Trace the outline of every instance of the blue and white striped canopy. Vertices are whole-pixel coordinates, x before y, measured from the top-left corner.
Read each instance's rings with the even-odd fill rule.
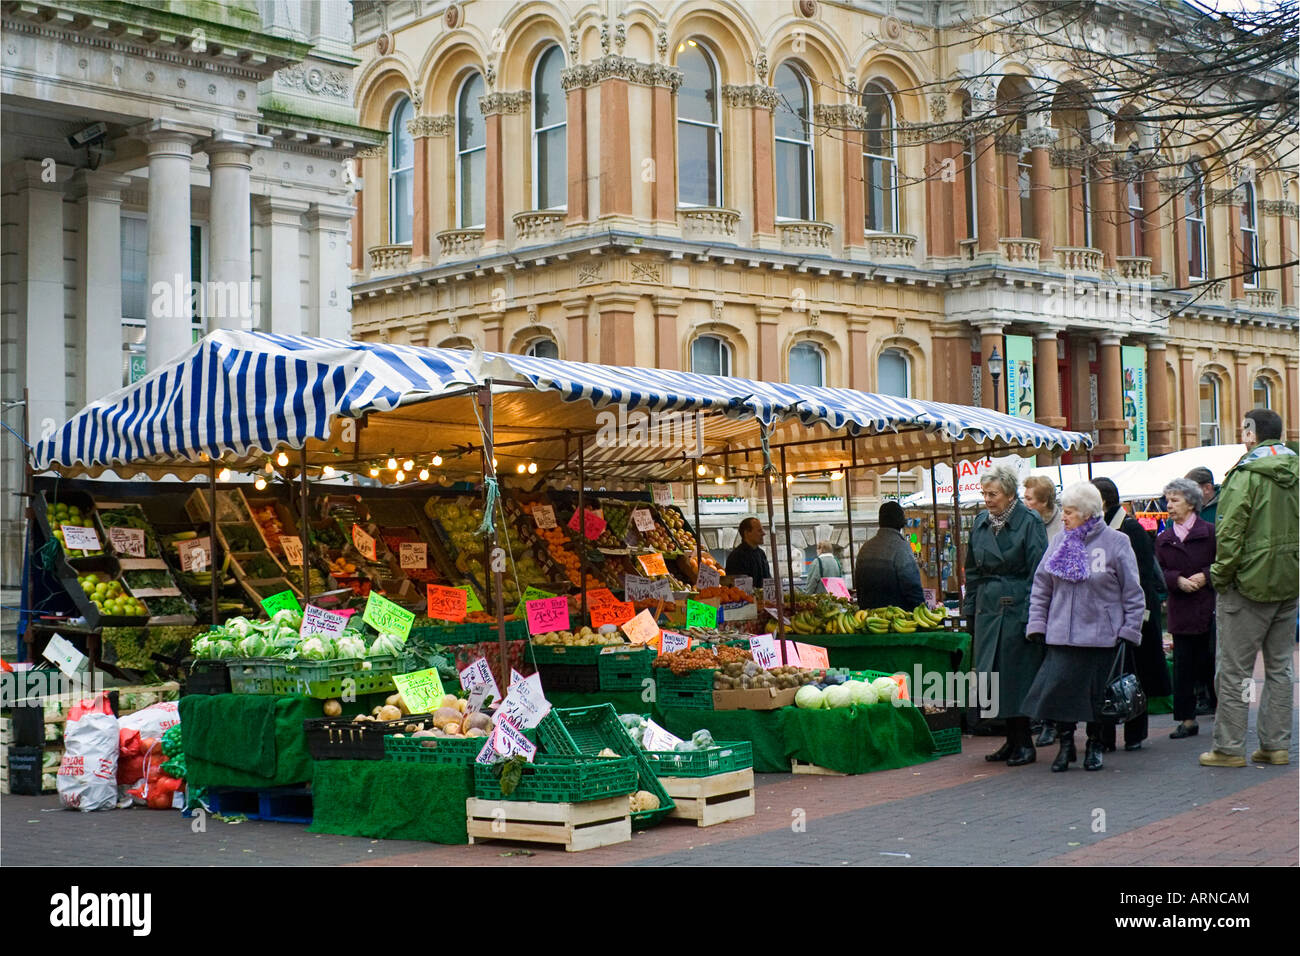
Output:
[[[497,429],[527,425],[541,442],[547,429],[592,430],[595,410],[615,405],[646,411],[703,412],[705,447],[718,448],[735,438],[742,423],[772,426],[802,424],[828,439],[840,434],[867,436],[906,431],[938,445],[987,441],[1052,450],[1092,446],[1090,435],[1054,429],[988,410],[865,393],[848,389],[800,386],[666,370],[606,366],[519,355],[377,344],[226,330],[211,333],[176,360],[135,383],[87,406],[34,450],[34,468],[95,471],[129,464],[185,470],[210,459],[235,463],[283,449],[328,441],[337,419],[372,415],[372,425],[392,421],[391,430],[375,429],[376,436],[403,453],[431,452],[468,439],[478,427],[464,407],[452,417],[427,401],[490,380],[522,394],[509,396],[495,419]],[[511,423],[506,412],[529,421]]]

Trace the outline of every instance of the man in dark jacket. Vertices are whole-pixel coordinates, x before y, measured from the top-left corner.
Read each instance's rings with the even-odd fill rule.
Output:
[[[1207,467],[1199,466],[1189,471],[1185,477],[1201,486],[1203,504],[1197,516],[1209,523],[1214,525],[1217,512],[1220,487],[1214,484],[1212,472]]]
[[[741,522],[738,529],[742,541],[728,556],[725,569],[727,574],[733,576],[740,575],[752,577],[754,588],[760,589],[764,580],[772,576],[766,553],[759,546],[763,543],[764,533],[760,520],[755,517],[748,517]],[[786,582],[787,590],[790,582]]]
[[[876,535],[865,543],[858,554],[854,571],[854,580],[859,606],[863,609],[897,606],[909,611],[925,602],[917,563],[913,551],[902,535],[906,520],[902,509],[895,501],[886,501],[881,505],[878,515],[879,529]]]

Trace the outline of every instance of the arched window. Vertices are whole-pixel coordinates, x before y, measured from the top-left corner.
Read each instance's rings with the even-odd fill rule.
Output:
[[[1129,221],[1129,247],[1132,251],[1133,256],[1144,256],[1143,223],[1144,213],[1140,188],[1140,179],[1137,173],[1128,179],[1126,186]]]
[[[902,397],[910,397],[910,365],[906,353],[899,349],[891,348],[882,351],[878,359],[877,380],[877,393]]]
[[[1020,236],[1027,238],[1039,238],[1036,234],[1033,211],[1033,204],[1034,198],[1032,184],[1030,150],[1024,149],[1020,154],[1017,165],[1017,175],[1018,197],[1020,216]]]
[[[1248,287],[1258,286],[1258,233],[1256,215],[1255,188],[1253,183],[1247,182],[1242,185],[1243,195],[1240,213],[1241,231],[1243,284]]]
[[[1185,174],[1190,180],[1184,196],[1185,219],[1187,234],[1188,278],[1193,279],[1206,279],[1206,240],[1204,194],[1204,180],[1199,166],[1193,162],[1186,165]]]
[[[899,214],[897,160],[895,145],[895,112],[891,94],[881,83],[873,81],[866,85],[861,101],[866,110],[866,125],[863,142],[863,169],[865,188],[865,227],[868,232],[880,232],[895,233],[899,231]]]
[[[554,44],[537,59],[533,83],[533,203],[535,209],[564,209],[567,204],[567,149],[566,102],[560,79],[564,64],[564,55],[560,46]]]
[[[1199,385],[1200,427],[1200,442],[1202,446],[1218,445],[1220,441],[1220,383],[1217,376],[1207,373],[1202,375]]]
[[[1273,390],[1271,381],[1266,376],[1260,376],[1255,379],[1253,386],[1253,407],[1273,409]]]
[[[478,99],[485,94],[485,84],[481,75],[475,72],[463,82],[457,101],[456,127],[457,135],[457,193],[459,205],[459,229],[482,228],[486,220],[485,206],[486,190],[486,134],[485,125]]]
[[[774,79],[779,100],[775,115],[775,159],[777,206],[776,213],[778,219],[795,220],[811,220],[815,214],[812,120],[812,95],[806,78],[792,64],[784,63],[777,69]]]
[[[789,384],[819,387],[825,385],[825,351],[813,342],[799,342],[792,347],[789,354],[789,371],[788,380]]]
[[[691,345],[691,370],[696,373],[726,376],[731,374],[731,357],[729,345],[720,337],[709,335],[701,335]]]
[[[413,138],[406,125],[413,117],[413,109],[410,99],[403,98],[394,111],[390,129],[389,172],[389,241],[393,244],[411,243],[412,239],[414,155]]]
[[[683,81],[677,95],[678,163],[679,203],[684,206],[722,206],[722,138],[719,103],[718,69],[710,52],[697,40],[687,40],[678,45],[677,67],[683,72]]]
[[[525,351],[526,355],[530,356],[555,359],[559,358],[558,348],[555,342],[548,338],[543,338],[535,340],[529,344]]]

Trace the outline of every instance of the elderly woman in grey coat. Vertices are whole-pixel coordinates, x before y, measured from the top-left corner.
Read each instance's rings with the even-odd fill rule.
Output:
[[[1025,708],[1037,718],[1056,721],[1060,750],[1052,765],[1053,772],[1064,772],[1077,757],[1073,736],[1078,721],[1086,722],[1087,741],[1084,770],[1101,770],[1103,751],[1101,705],[1116,656],[1117,643],[1123,639],[1135,647],[1141,642],[1145,601],[1135,555],[1127,536],[1105,525],[1101,493],[1089,483],[1079,483],[1067,488],[1061,498],[1065,531],[1051,543],[1034,576],[1027,627],[1028,640],[1046,644],[1046,655],[1025,701]]]
[[[1012,767],[1036,761],[1025,697],[1043,659],[1043,646],[1025,641],[1029,594],[1034,573],[1048,544],[1044,522],[1018,499],[1018,477],[1013,469],[999,464],[980,477],[981,487],[987,509],[977,517],[970,535],[965,565],[964,616],[973,623],[975,670],[990,676],[990,686],[998,688],[997,713],[1006,720],[1006,743],[985,758],[992,762],[1005,761]]]

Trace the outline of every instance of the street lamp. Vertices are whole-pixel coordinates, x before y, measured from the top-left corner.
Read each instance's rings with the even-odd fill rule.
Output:
[[[992,382],[994,395],[995,411],[1000,411],[1000,397],[999,384],[1004,368],[1004,361],[995,344],[993,351],[987,360],[989,372]]]

